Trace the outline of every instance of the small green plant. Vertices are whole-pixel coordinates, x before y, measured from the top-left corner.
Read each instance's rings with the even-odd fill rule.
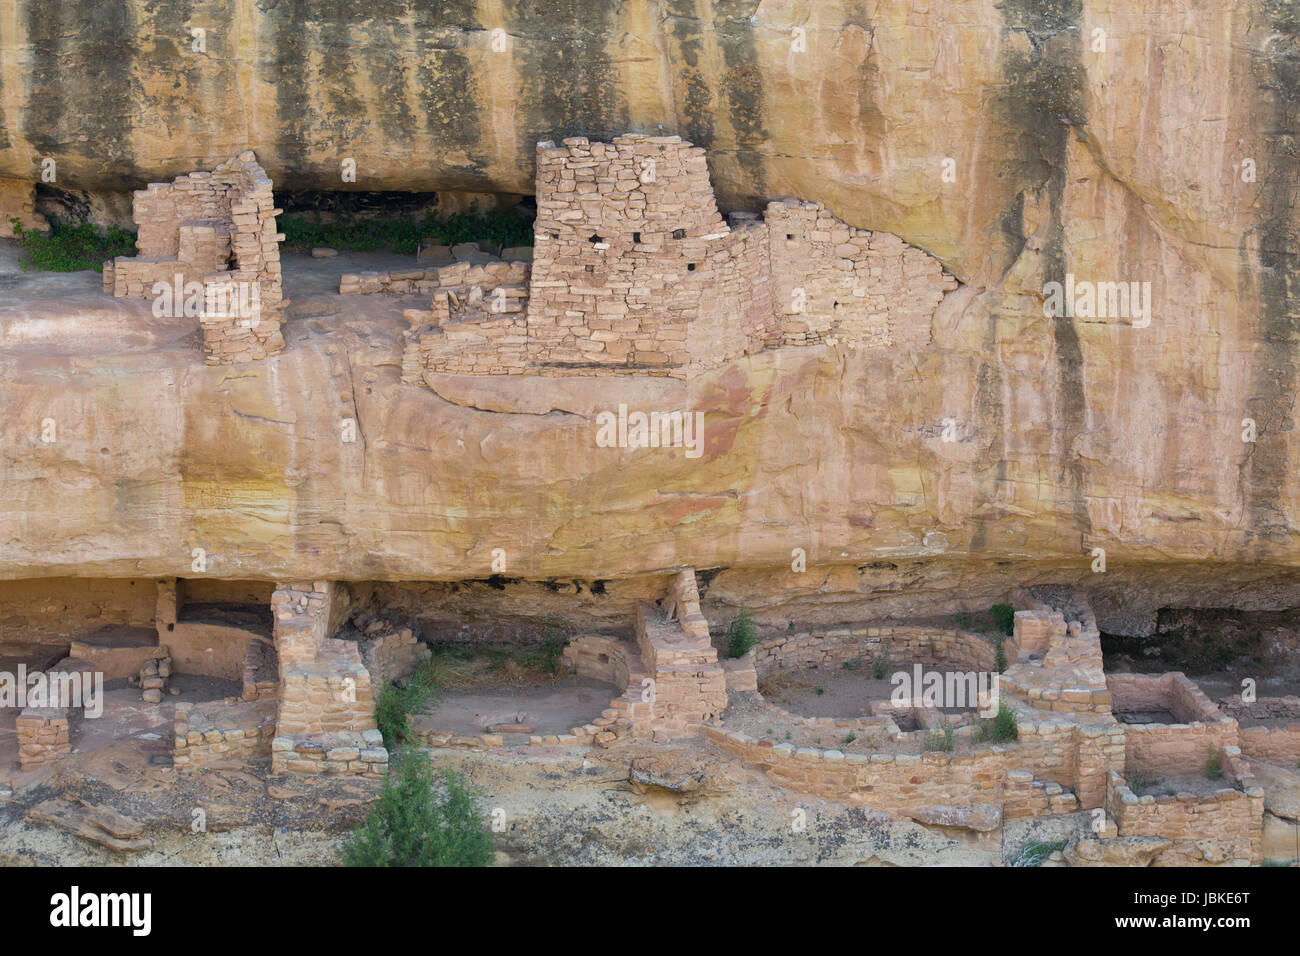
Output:
[[[1000,632],[1005,636],[1012,636],[1014,632],[1014,616],[1015,612],[1013,606],[1008,604],[995,604],[990,609],[990,613]]]
[[[891,665],[889,652],[887,650],[872,658],[872,677],[877,680],[882,680],[888,677]]]
[[[861,668],[863,662],[861,656],[848,660],[847,660],[842,663],[842,669],[850,671],[855,671]]]
[[[966,612],[958,612],[955,616],[957,628],[963,630],[969,630],[972,626],[972,616]]]
[[[818,696],[825,694],[825,689],[823,685],[817,685],[815,688],[815,692]]]
[[[52,223],[49,235],[25,229],[17,218],[13,218],[14,241],[27,253],[20,263],[24,271],[32,270],[66,272],[88,270],[102,271],[104,261],[122,255],[133,255],[136,251],[134,234],[116,227],[101,228],[89,223]]]
[[[756,643],[757,627],[748,610],[743,608],[727,627],[726,636],[727,653],[729,658],[737,658],[742,657],[750,651]]]
[[[1218,780],[1223,776],[1220,751],[1210,747],[1205,767],[1207,777],[1211,780]]]
[[[1135,795],[1140,796],[1148,794],[1159,786],[1162,782],[1160,778],[1149,778],[1140,773],[1135,773],[1128,779],[1127,783],[1129,788]]]
[[[557,620],[552,619],[547,621],[543,646],[542,669],[549,674],[559,674],[563,650],[565,643],[562,626]]]
[[[396,757],[395,766],[391,766],[376,804],[371,808],[363,825],[341,847],[340,856],[345,865],[355,867],[467,867],[488,865],[492,860],[493,840],[478,806],[481,794],[448,765],[435,777],[429,759],[415,748],[404,748]]]
[[[994,717],[985,719],[981,723],[979,733],[979,740],[983,742],[1003,743],[1018,740],[1018,728],[1016,712],[1004,703],[1000,703],[997,713]]]
[[[789,742],[792,738],[792,734],[789,730],[785,734],[785,740]]]
[[[375,703],[375,717],[378,728],[382,734],[385,747],[391,751],[399,744],[409,742],[413,734],[410,719],[412,715],[423,711],[433,704],[436,687],[430,677],[431,670],[427,668],[418,672],[409,679],[403,688],[390,684],[382,689]]]
[[[996,640],[994,667],[998,674],[1004,673],[1008,664],[1004,646],[1005,641],[1005,637],[1000,635]]]
[[[1010,865],[1014,867],[1038,867],[1055,852],[1063,850],[1066,845],[1066,841],[1051,842],[1032,840],[1024,844]]]
[[[842,743],[846,745],[852,744],[857,738],[855,733],[851,732],[843,738]]]
[[[872,748],[876,747],[878,742],[877,735],[873,733],[867,736],[864,741],[866,745]]]
[[[952,752],[955,745],[955,735],[952,723],[944,722],[941,731],[927,735],[925,739],[925,749],[947,752]]]
[[[448,246],[472,241],[492,246],[529,246],[533,244],[533,222],[525,218],[502,211],[480,212],[474,204],[468,210],[447,216],[401,217],[359,216],[353,213],[340,213],[326,222],[318,214],[281,216],[277,221],[287,248],[302,250],[317,246],[325,246],[341,250],[382,251],[414,255],[423,239],[429,239]]]

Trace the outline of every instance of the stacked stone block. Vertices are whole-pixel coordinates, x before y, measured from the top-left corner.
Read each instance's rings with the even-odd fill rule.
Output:
[[[428,645],[421,642],[410,627],[397,627],[387,620],[373,620],[364,628],[364,639],[358,643],[362,662],[369,672],[372,683],[382,687],[390,683],[410,676],[431,659],[432,652]]]
[[[186,703],[177,703],[173,723],[173,765],[178,770],[199,769],[218,762],[263,758],[270,755],[276,724],[276,705],[272,699],[254,702],[214,702],[197,705]]]
[[[696,578],[691,568],[674,575],[662,608],[644,601],[638,607],[636,625],[637,644],[646,672],[655,683],[648,727],[670,734],[687,732],[693,725],[719,717],[727,706],[726,677],[711,641],[708,625],[700,610]],[[638,721],[638,730],[647,725]]]
[[[242,686],[242,701],[274,700],[279,698],[279,664],[274,643],[256,635],[250,641],[244,663]]]
[[[528,292],[526,287],[518,285],[501,285],[493,287],[471,286],[444,290],[434,294],[431,311],[408,310],[405,314],[414,327],[405,332],[402,379],[405,384],[419,383],[425,373],[498,375],[523,373],[529,364],[526,314]]]
[[[168,646],[163,645],[152,650],[147,658],[142,662],[138,674],[139,683],[142,690],[141,699],[148,703],[159,703],[163,700],[172,671],[172,660]]]
[[[207,364],[236,364],[263,359],[280,351],[284,344],[280,329],[285,302],[282,295],[279,243],[285,237],[277,231],[272,183],[251,151],[245,151],[207,172],[195,172],[169,183],[153,184],[134,194],[133,216],[138,225],[138,257],[119,257],[104,267],[104,289],[119,298],[152,298],[157,282],[173,286],[174,306],[178,310],[188,295],[184,289],[193,282],[202,286],[204,303],[200,316]]]
[[[74,711],[62,708],[40,708],[28,707],[20,713],[15,722],[20,768],[25,771],[55,763],[70,754],[72,749],[70,741]]]
[[[275,741],[272,749],[273,771],[368,773],[379,763],[378,754],[352,758],[351,749],[373,750],[373,746],[360,747],[362,732],[376,728],[371,680],[356,643],[331,638],[347,616],[346,590],[330,582],[279,584],[272,598],[275,643],[280,665],[281,700]],[[329,751],[338,749],[344,756],[328,757]]]

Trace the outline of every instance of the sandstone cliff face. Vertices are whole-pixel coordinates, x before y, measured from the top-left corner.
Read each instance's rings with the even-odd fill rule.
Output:
[[[997,561],[1031,559],[1085,574],[1093,546],[1106,548],[1110,567],[1296,564],[1300,510],[1295,433],[1300,272],[1294,134],[1300,123],[1300,22],[1284,0],[1164,3],[1152,12],[1113,2],[935,4],[681,0],[619,5],[572,1],[423,3],[46,5],[22,0],[0,12],[0,175],[33,179],[48,155],[68,188],[117,189],[207,166],[244,147],[254,149],[279,188],[340,188],[339,160],[356,159],[358,189],[530,191],[536,140],[664,129],[705,146],[722,210],[787,196],[821,201],[851,225],[893,232],[934,254],[965,284],[940,307],[927,350],[879,355],[824,348],[766,353],[679,385],[445,380],[437,391],[399,389],[400,317],[350,303],[346,314],[286,325],[287,351],[275,361],[233,371],[202,368],[192,343],[88,297],[50,307],[10,302],[4,357],[1,574],[181,574],[202,546],[221,577],[439,578],[486,574],[493,546],[507,548],[512,576],[613,576],[682,565],[780,570],[804,546],[811,566],[853,569],[873,561],[964,559],[994,580]],[[593,415],[619,405],[705,412],[704,457],[595,448]],[[1043,316],[1043,285],[1067,279],[1151,282],[1151,323]],[[73,308],[115,332],[51,350],[36,333]],[[35,437],[44,417],[79,423],[57,447]],[[362,440],[342,445],[335,436],[342,418],[356,417]],[[189,27],[206,28],[207,54],[191,52]],[[1241,441],[1245,418],[1257,423],[1257,442]]]

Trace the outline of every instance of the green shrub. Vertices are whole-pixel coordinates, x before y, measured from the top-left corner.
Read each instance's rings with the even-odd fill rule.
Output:
[[[1011,864],[1014,867],[1039,867],[1052,853],[1065,849],[1066,841],[1049,842],[1032,840],[1024,844]]]
[[[375,719],[383,738],[385,747],[391,751],[399,744],[409,742],[412,736],[411,715],[424,711],[434,703],[435,686],[432,668],[426,667],[411,677],[403,688],[390,684],[382,689],[375,703]]]
[[[990,613],[1001,633],[1006,636],[1012,636],[1014,632],[1014,616],[1015,612],[1013,606],[1008,604],[995,604],[990,609]]]
[[[533,245],[533,224],[531,220],[503,211],[480,212],[473,204],[469,210],[442,217],[432,215],[421,217],[373,217],[344,213],[329,221],[322,221],[319,215],[287,215],[277,219],[287,247],[301,249],[322,246],[343,250],[366,251],[386,251],[414,255],[421,241],[426,238],[445,245],[473,242],[504,247]]]
[[[1217,749],[1210,748],[1207,758],[1206,765],[1206,774],[1209,779],[1214,780],[1219,780],[1222,776],[1221,755]]]
[[[134,255],[136,251],[134,234],[116,227],[101,228],[89,223],[74,224],[53,222],[49,236],[24,229],[19,219],[10,219],[14,229],[14,240],[27,254],[20,263],[24,271],[34,270],[64,272],[88,270],[102,271],[104,261],[122,255]]]
[[[885,651],[880,654],[872,658],[872,675],[874,679],[879,680],[885,679],[889,675],[891,663],[888,651]]]
[[[357,867],[426,867],[486,866],[492,861],[493,840],[477,804],[482,795],[449,766],[440,772],[436,781],[429,759],[413,747],[402,750],[386,777],[377,803],[371,808],[366,820],[342,846],[340,856],[345,865]]]
[[[1018,739],[1018,731],[1017,718],[1014,710],[1004,703],[1000,703],[997,714],[993,717],[985,719],[981,722],[979,737],[980,741],[999,743],[1013,741]]]
[[[945,721],[940,732],[927,735],[924,746],[924,750],[934,750],[946,752],[952,752],[955,744],[955,737],[953,725]]]
[[[973,621],[971,615],[966,612],[958,612],[955,616],[956,626],[962,630],[967,630],[971,629]]]
[[[738,658],[743,656],[755,646],[757,637],[757,627],[748,610],[742,608],[738,615],[728,626],[726,633],[727,654],[729,658]]]
[[[1000,635],[996,641],[994,666],[998,674],[1004,673],[1008,664],[1004,646],[1005,638]]]

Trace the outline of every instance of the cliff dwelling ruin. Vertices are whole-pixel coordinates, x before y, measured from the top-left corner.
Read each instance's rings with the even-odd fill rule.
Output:
[[[631,792],[687,799],[715,775],[754,771],[765,788],[889,817],[988,863],[1018,865],[1037,846],[1050,864],[1254,865],[1287,857],[1298,823],[1267,803],[1265,786],[1300,759],[1300,715],[1291,663],[1266,668],[1272,689],[1243,702],[1232,669],[1149,668],[1101,625],[1139,633],[1197,603],[1193,592],[1122,568],[1099,590],[1080,567],[1034,568],[1011,543],[996,569],[966,582],[955,510],[970,507],[975,438],[947,434],[958,405],[908,392],[919,364],[950,346],[935,343],[945,298],[961,286],[936,257],[890,233],[849,226],[821,203],[779,198],[757,213],[719,214],[705,150],[673,136],[625,134],[605,144],[578,137],[537,144],[532,251],[482,244],[385,265],[378,256],[283,256],[271,180],[252,152],[133,193],[138,253],[104,263],[102,291],[79,289],[114,331],[75,342],[56,329],[49,303],[30,302],[32,332],[6,342],[21,356],[39,347],[73,365],[90,355],[130,370],[131,387],[156,396],[121,419],[43,410],[59,438],[27,438],[33,457],[10,468],[36,484],[90,467],[118,477],[51,522],[55,556],[44,563],[15,545],[0,590],[0,671],[101,680],[71,698],[0,707],[0,785],[11,800],[74,766],[88,777],[131,762],[168,783],[234,769],[258,773],[283,800],[303,796],[304,779],[378,788],[398,747],[382,725],[394,698],[428,679],[440,695],[411,712],[400,742],[508,773],[571,759],[623,767]],[[29,808],[29,817],[124,854],[154,851],[143,829],[54,795]],[[696,440],[627,441],[627,407],[691,422]],[[1294,582],[1246,575],[1237,584],[1273,610],[1300,605]],[[824,451],[852,465],[838,499],[817,484]],[[104,523],[82,528],[88,508],[135,525],[130,549]],[[1009,478],[998,490],[1001,515],[1030,515]],[[790,417],[775,442],[755,437],[773,408]],[[836,417],[797,423],[816,401],[837,407]],[[1279,625],[1269,640],[1295,659],[1294,634]],[[999,386],[981,372],[970,404]],[[618,439],[600,440],[595,424],[618,420]],[[1101,496],[1077,500],[1083,514],[1108,507]],[[747,547],[763,552],[762,567],[740,564]],[[771,479],[754,487],[742,475],[754,467]],[[1122,593],[1151,589],[1145,604]]]

